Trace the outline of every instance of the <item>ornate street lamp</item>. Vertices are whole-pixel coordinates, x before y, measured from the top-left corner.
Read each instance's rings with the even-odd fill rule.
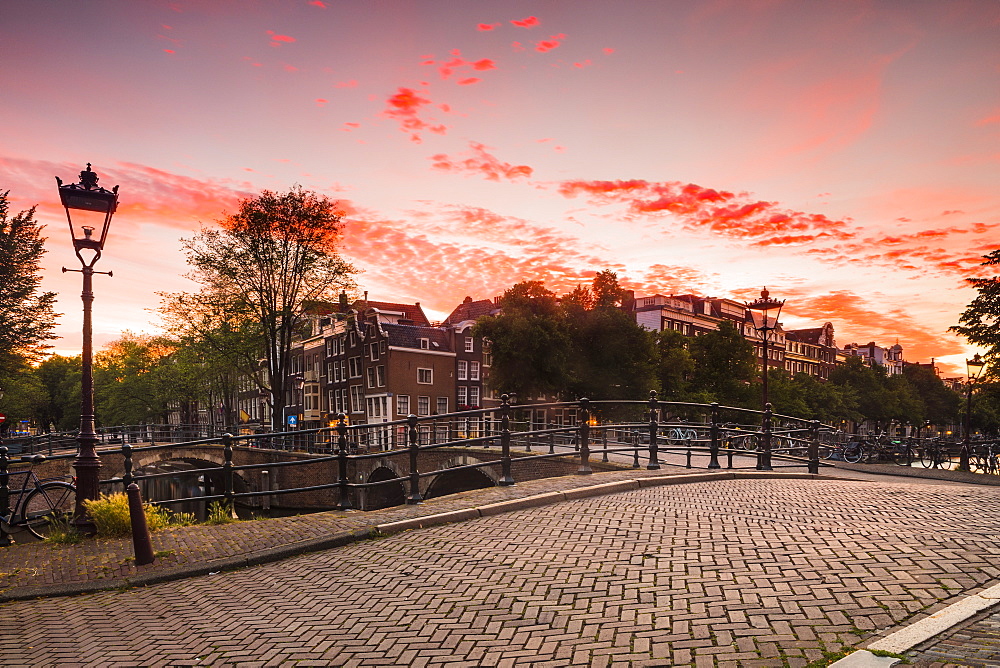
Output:
[[[763,434],[761,448],[758,453],[757,470],[771,470],[771,427],[770,423],[771,407],[769,402],[768,385],[769,334],[777,328],[781,309],[785,302],[771,299],[765,286],[759,299],[744,305],[750,312],[754,327],[762,339],[763,346],[762,383],[762,430]]]
[[[786,301],[770,299],[766,286],[761,292],[761,297],[744,305],[750,310],[754,328],[761,337],[763,344],[762,387],[762,407],[766,408],[769,400],[768,385],[769,336],[777,327],[781,309]]]
[[[84,533],[93,534],[97,529],[85,510],[85,501],[99,498],[99,473],[101,463],[96,451],[97,435],[95,430],[91,307],[94,299],[92,280],[94,273],[112,275],[112,272],[95,272],[94,266],[103,251],[110,223],[118,204],[118,185],[111,190],[98,186],[98,177],[88,162],[86,170],[80,172],[80,183],[64,185],[60,178],[56,177],[60,198],[66,212],[75,252],[81,263],[81,269],[73,270],[63,267],[62,272],[73,271],[83,273],[83,288],[81,296],[83,307],[82,390],[80,426],[78,438],[78,452],[73,465],[76,472],[77,492],[73,524]],[[71,210],[77,212],[77,223],[73,221]],[[94,234],[99,229],[99,235]]]
[[[971,401],[973,385],[978,378],[986,364],[978,352],[972,359],[967,360],[967,403],[965,419],[965,432],[960,455],[959,470],[966,471],[970,470],[971,440]]]

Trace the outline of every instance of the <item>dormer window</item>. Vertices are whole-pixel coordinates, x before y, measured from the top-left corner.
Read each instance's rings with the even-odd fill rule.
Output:
[[[430,345],[429,346],[430,343],[428,338],[420,338],[418,339],[419,343],[419,348],[425,350],[429,349]]]

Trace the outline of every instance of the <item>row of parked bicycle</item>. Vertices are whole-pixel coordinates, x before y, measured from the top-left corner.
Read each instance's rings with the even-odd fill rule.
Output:
[[[940,468],[949,469],[957,466],[962,446],[953,442],[933,439],[918,441],[914,439],[895,441],[882,437],[862,440],[856,440],[837,445],[820,445],[820,456],[827,459],[837,459],[852,463],[894,463],[901,466],[910,466],[918,462],[926,468]],[[969,462],[971,470],[989,474],[1000,474],[1000,446],[996,442],[971,444]]]

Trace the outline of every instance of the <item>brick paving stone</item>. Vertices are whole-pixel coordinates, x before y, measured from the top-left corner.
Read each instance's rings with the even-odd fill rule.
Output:
[[[986,487],[767,478],[705,482],[665,487],[649,487],[408,532],[257,567],[131,590],[0,604],[0,665],[49,665],[59,656],[72,663],[172,665],[166,657],[203,657],[213,665],[324,660],[336,665],[521,665],[548,663],[554,665],[722,665],[745,666],[802,665],[823,652],[860,644],[900,622],[915,619],[969,591],[980,589],[997,577],[1000,500]],[[75,657],[50,638],[86,637],[86,645]]]

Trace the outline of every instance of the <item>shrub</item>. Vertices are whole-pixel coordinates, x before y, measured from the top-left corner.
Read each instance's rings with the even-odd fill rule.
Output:
[[[121,492],[110,494],[102,494],[99,499],[86,501],[85,505],[97,528],[97,535],[101,537],[126,537],[131,535],[131,525],[127,495]],[[194,515],[189,513],[173,513],[165,508],[146,503],[143,507],[148,529],[152,532],[170,526],[194,524]]]
[[[210,504],[208,508],[208,515],[204,524],[213,525],[218,525],[232,523],[238,521],[234,516],[232,505],[223,501],[215,501]]]

